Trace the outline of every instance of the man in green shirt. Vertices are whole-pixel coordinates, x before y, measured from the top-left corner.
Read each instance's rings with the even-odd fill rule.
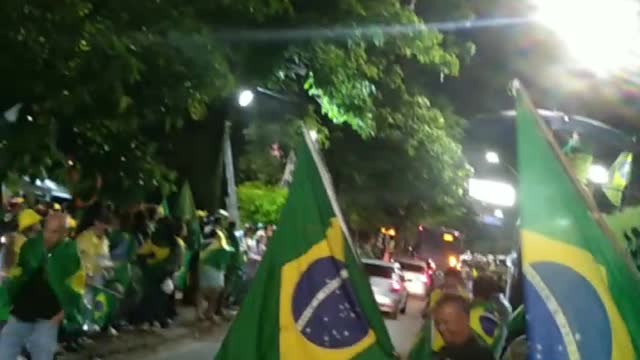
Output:
[[[79,317],[78,312],[82,298],[81,294],[85,285],[85,279],[74,242],[66,240],[66,215],[55,213],[47,217],[43,233],[29,240],[23,245],[16,265],[11,269],[7,284],[7,288],[12,307],[10,319],[0,335],[0,360],[12,360],[17,358],[23,346],[27,348],[33,359],[42,360],[52,359],[57,349],[57,338],[59,326],[65,318],[69,322],[77,321]]]

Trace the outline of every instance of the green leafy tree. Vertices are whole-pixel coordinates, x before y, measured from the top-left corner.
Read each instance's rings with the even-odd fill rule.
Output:
[[[415,7],[398,0],[366,1],[332,0],[320,3],[285,0],[263,2],[251,0],[213,2],[168,0],[114,1],[99,4],[89,0],[70,0],[55,4],[6,0],[0,6],[5,17],[0,25],[0,45],[4,49],[0,64],[6,86],[0,90],[0,106],[5,109],[17,103],[25,104],[18,121],[7,126],[0,143],[8,150],[0,162],[0,173],[54,173],[72,160],[88,183],[99,175],[104,179],[103,195],[125,200],[135,193],[172,189],[176,171],[191,181],[196,199],[207,199],[206,209],[214,206],[218,186],[220,142],[224,120],[235,119],[230,100],[238,86],[264,85],[303,100],[303,107],[287,119],[321,129],[333,123],[348,125],[364,138],[378,136],[393,139],[410,134],[402,143],[404,154],[425,153],[432,167],[448,166],[447,157],[455,158],[455,140],[449,129],[449,121],[432,96],[438,88],[423,89],[411,81],[416,73],[440,79],[457,75],[464,49],[446,43],[444,35],[433,29],[424,29],[423,19],[414,12]],[[201,133],[194,141],[184,134],[193,134],[199,121],[212,133]],[[458,13],[457,4],[446,11]],[[283,146],[292,140],[279,140]]]
[[[282,209],[286,201],[288,193],[287,189],[282,187],[266,185],[258,181],[242,183],[238,187],[238,194],[239,206],[242,222],[255,224],[259,223],[268,224],[277,224]]]

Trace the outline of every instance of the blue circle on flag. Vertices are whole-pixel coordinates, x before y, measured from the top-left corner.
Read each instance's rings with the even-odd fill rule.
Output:
[[[300,277],[295,289],[292,302],[294,319],[299,330],[307,340],[320,347],[332,349],[338,349],[353,346],[366,337],[369,330],[369,326],[359,307],[344,264],[333,257],[328,256],[314,261]]]
[[[566,320],[580,355],[592,359],[610,359],[612,351],[611,327],[607,311],[599,295],[589,280],[567,265],[550,262],[540,262],[532,264],[532,268],[542,281],[560,308],[555,311],[560,311]],[[530,289],[527,293],[527,312],[529,321],[542,325],[529,328],[530,345],[535,355],[541,355],[543,359],[549,358],[568,359],[569,355],[558,324],[554,315],[554,311],[531,281],[527,280],[525,286]]]

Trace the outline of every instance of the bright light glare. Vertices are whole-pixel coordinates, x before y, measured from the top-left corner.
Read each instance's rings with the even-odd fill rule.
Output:
[[[604,184],[608,182],[609,178],[609,173],[608,169],[601,165],[593,165],[589,167],[588,175],[588,179],[592,182],[596,184]]]
[[[511,207],[515,204],[516,196],[515,188],[511,185],[503,182],[483,179],[471,178],[468,185],[469,193],[470,197],[488,204],[505,207]]]
[[[494,212],[494,216],[497,218],[502,219],[504,218],[504,214],[502,210],[500,209],[495,209]]]
[[[492,164],[496,164],[500,163],[500,159],[498,154],[496,152],[492,151],[487,151],[485,155],[485,158],[487,162]]]
[[[571,55],[581,66],[589,69],[598,75],[604,76],[634,65],[638,63],[637,51],[640,38],[640,26],[638,15],[640,9],[636,1],[630,0],[532,0],[537,9],[535,16],[536,20],[552,29],[567,46]]]
[[[244,90],[242,91],[241,91],[238,97],[238,103],[241,107],[245,107],[251,104],[254,98],[254,94],[252,91],[248,90]]]
[[[448,258],[448,262],[450,267],[455,267],[458,263],[458,259],[454,256],[449,256]]]

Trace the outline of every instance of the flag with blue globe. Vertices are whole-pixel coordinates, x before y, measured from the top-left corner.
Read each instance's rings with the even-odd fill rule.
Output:
[[[270,243],[244,303],[215,358],[221,360],[240,359],[246,360],[259,359],[302,360],[394,359],[394,349],[375,301],[367,278],[351,247],[328,175],[313,141],[305,133],[305,142],[298,148],[296,168],[288,199],[281,216],[277,231]]]

